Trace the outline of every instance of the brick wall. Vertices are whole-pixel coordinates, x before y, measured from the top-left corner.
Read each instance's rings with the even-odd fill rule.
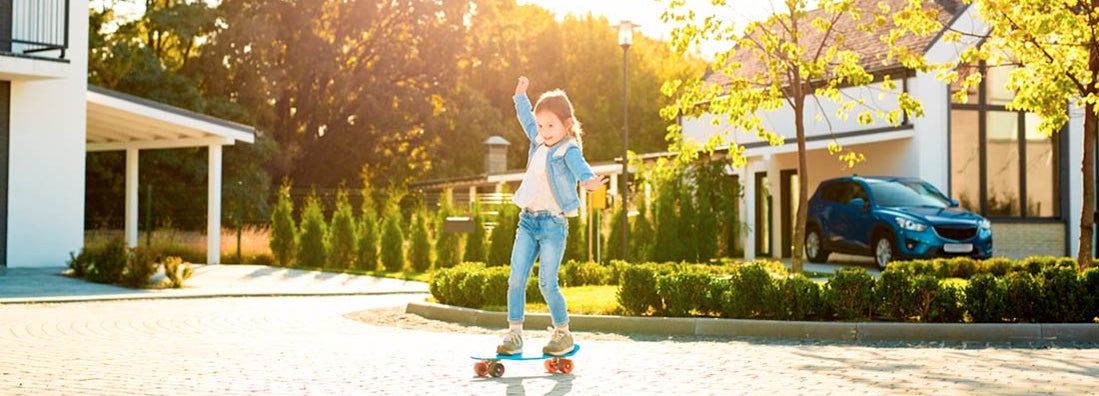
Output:
[[[1033,256],[1066,256],[1065,239],[1065,227],[1063,223],[1010,223],[994,221],[992,225],[993,235],[994,257],[1007,257],[1017,259]]]

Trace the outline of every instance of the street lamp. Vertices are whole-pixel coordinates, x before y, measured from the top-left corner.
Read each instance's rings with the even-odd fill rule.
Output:
[[[629,237],[628,208],[628,138],[629,134],[628,129],[628,50],[632,43],[633,39],[633,29],[638,26],[627,20],[622,20],[618,26],[618,42],[623,50],[623,123],[623,143],[621,185],[620,190],[622,205],[622,216],[621,220],[622,226],[622,259],[626,259],[629,251],[628,244]]]

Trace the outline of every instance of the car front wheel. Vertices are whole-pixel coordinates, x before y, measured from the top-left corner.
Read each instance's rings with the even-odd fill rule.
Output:
[[[817,228],[814,227],[807,230],[805,241],[805,249],[807,257],[810,262],[819,263],[826,263],[828,259],[829,253],[824,247],[820,232]]]
[[[893,244],[891,236],[888,234],[880,234],[875,239],[873,244],[874,248],[874,256],[875,262],[879,267],[881,269],[885,269],[889,262],[895,258],[896,254],[896,250]]]

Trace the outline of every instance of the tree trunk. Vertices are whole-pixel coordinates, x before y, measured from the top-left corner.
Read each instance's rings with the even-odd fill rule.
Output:
[[[1091,266],[1092,259],[1094,218],[1095,214],[1095,189],[1096,185],[1095,168],[1095,146],[1097,130],[1099,126],[1099,115],[1095,114],[1096,109],[1094,104],[1088,102],[1085,106],[1083,150],[1082,169],[1083,199],[1080,217],[1079,247],[1077,257],[1081,272]]]
[[[806,143],[805,134],[804,115],[805,91],[799,73],[795,72],[793,87],[793,103],[792,108],[794,112],[798,157],[799,199],[791,245],[794,249],[791,253],[791,272],[795,274],[803,273],[804,236],[807,212],[807,193],[808,184]]]

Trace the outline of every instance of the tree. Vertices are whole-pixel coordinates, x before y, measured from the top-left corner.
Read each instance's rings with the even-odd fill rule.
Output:
[[[475,202],[473,205],[472,222],[473,220],[473,231],[467,235],[466,244],[464,250],[463,262],[486,262],[487,256],[485,249],[485,242],[486,234],[484,223],[484,215],[483,215],[480,202]]]
[[[443,231],[442,226],[445,222],[447,218],[454,215],[455,211],[452,204],[451,191],[447,190],[444,194],[442,205],[438,213],[438,218],[437,223],[439,226],[436,230],[437,239],[436,248],[436,268],[451,268],[461,263],[461,242],[460,233]]]
[[[409,260],[413,271],[420,272],[425,272],[432,268],[432,259],[431,254],[433,249],[428,230],[429,217],[426,209],[421,206],[415,213],[411,232],[409,254]]]
[[[354,267],[354,261],[357,257],[357,240],[355,220],[349,199],[349,193],[345,186],[341,186],[337,192],[336,208],[332,215],[328,238],[328,245],[330,249],[329,260],[329,266],[333,268],[345,269]]]
[[[379,244],[380,234],[378,210],[374,198],[374,192],[369,175],[364,167],[362,179],[363,186],[360,192],[362,198],[361,211],[361,221],[359,226],[358,257],[356,261],[358,268],[370,271],[377,270],[379,261]]]
[[[876,0],[821,0],[816,10],[810,11],[806,0],[785,0],[783,10],[777,10],[765,20],[749,23],[740,36],[729,22],[718,18],[707,18],[699,24],[693,13],[683,14],[679,9],[684,2],[673,2],[664,17],[666,22],[673,21],[681,24],[672,31],[672,45],[680,52],[688,51],[692,44],[702,39],[719,39],[729,42],[730,50],[715,54],[711,68],[713,73],[727,80],[717,84],[707,83],[696,77],[688,81],[666,81],[664,93],[677,96],[676,103],[661,110],[665,118],[699,117],[707,113],[719,116],[724,128],[702,147],[711,154],[718,146],[727,145],[736,166],[745,164],[741,146],[729,137],[738,131],[753,134],[773,145],[783,145],[784,137],[764,122],[763,113],[780,110],[785,104],[793,114],[798,154],[799,199],[793,242],[792,271],[802,272],[809,172],[806,156],[805,130],[806,99],[817,100],[824,98],[838,104],[841,119],[857,109],[859,122],[867,125],[880,118],[896,126],[904,116],[922,115],[922,106],[906,92],[898,91],[896,82],[886,73],[880,79],[880,90],[896,95],[899,108],[889,111],[869,108],[864,101],[844,97],[840,87],[863,87],[875,82],[876,78],[864,68],[873,60],[863,60],[848,37],[871,35],[889,21],[884,17],[865,17],[875,8]],[[698,155],[698,147],[682,138],[682,127],[674,126],[669,129],[674,140],[672,150],[680,153],[680,161],[687,162]],[[848,152],[838,156],[851,165],[861,159],[861,153]],[[828,150],[834,154],[843,150],[834,142]],[[733,7],[722,0],[711,0],[714,5]]]
[[[327,262],[328,250],[326,243],[327,226],[321,201],[314,189],[306,200],[302,215],[300,229],[300,245],[297,254],[297,263],[301,266],[313,268],[324,267]]]
[[[293,201],[290,194],[291,186],[289,180],[284,180],[278,192],[278,200],[275,208],[271,216],[272,229],[269,244],[277,265],[284,266],[291,264],[297,250],[297,228],[293,216]]]
[[[398,272],[403,270],[405,265],[404,240],[404,236],[401,224],[402,223],[400,211],[394,203],[386,212],[382,228],[380,257],[382,264],[386,271],[393,272]]]
[[[910,55],[908,61],[929,69],[940,68],[947,71],[938,75],[947,82],[960,82],[960,90],[954,93],[955,100],[964,101],[968,90],[981,83],[982,75],[975,73],[960,81],[956,66],[982,61],[991,66],[1014,63],[1019,67],[1009,74],[1006,88],[1016,93],[1007,108],[1035,113],[1043,119],[1037,128],[1048,136],[1058,133],[1070,119],[1065,107],[1070,104],[1083,109],[1083,155],[1081,166],[1083,192],[1077,257],[1080,271],[1086,270],[1094,260],[1092,253],[1095,206],[1095,149],[1099,123],[1099,42],[1099,2],[1017,2],[998,0],[965,0],[968,5],[976,7],[980,18],[988,26],[976,31],[948,31],[942,36],[945,42],[962,42],[969,46],[954,61],[943,64],[930,64],[919,54]],[[926,9],[919,2],[909,0],[904,12],[911,17],[904,20],[894,37],[907,33],[923,34],[940,32],[945,28],[935,17],[934,9]]]

